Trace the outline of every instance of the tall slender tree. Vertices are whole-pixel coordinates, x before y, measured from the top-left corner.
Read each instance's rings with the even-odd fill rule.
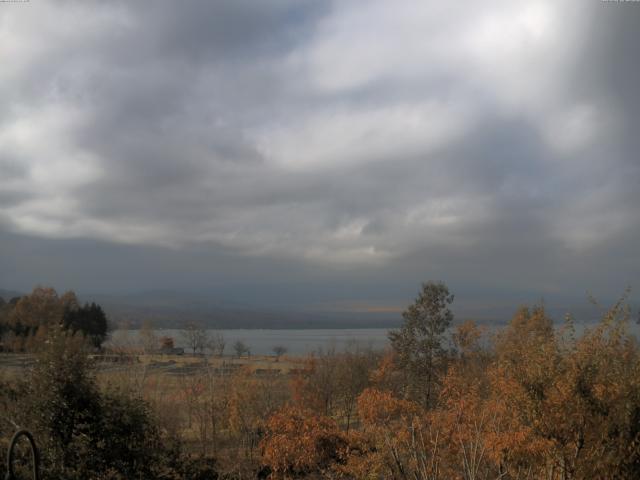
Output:
[[[403,313],[404,323],[400,329],[389,333],[389,337],[392,347],[396,354],[398,365],[406,376],[407,394],[428,408],[434,399],[434,390],[437,370],[443,357],[444,350],[442,346],[445,332],[453,320],[453,314],[448,306],[453,302],[454,297],[449,291],[447,286],[441,282],[427,282],[422,284],[422,289],[415,301]]]

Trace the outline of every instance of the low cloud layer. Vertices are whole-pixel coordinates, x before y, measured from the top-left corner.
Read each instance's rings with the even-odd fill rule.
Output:
[[[0,5],[0,227],[8,247],[0,254],[1,280],[8,287],[49,279],[62,284],[81,280],[69,267],[48,267],[46,261],[28,265],[29,275],[12,272],[8,255],[22,254],[19,238],[30,238],[43,253],[84,241],[108,265],[126,251],[147,251],[160,266],[136,266],[137,284],[157,285],[164,258],[183,259],[166,268],[183,287],[200,284],[201,277],[185,259],[197,254],[201,267],[219,271],[216,285],[248,264],[258,282],[291,285],[317,272],[310,289],[329,292],[360,281],[355,296],[393,298],[404,295],[410,282],[433,277],[449,279],[467,291],[531,291],[536,294],[581,292],[590,287],[609,295],[640,280],[640,213],[639,69],[635,49],[639,42],[640,6],[630,3],[565,1],[401,2],[238,1],[83,2],[71,1]],[[117,288],[117,272],[111,272],[90,288]],[[70,250],[63,264],[74,262]]]

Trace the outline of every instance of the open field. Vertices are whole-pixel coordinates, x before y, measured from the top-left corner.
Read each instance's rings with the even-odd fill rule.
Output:
[[[259,376],[289,375],[299,372],[303,365],[303,357],[284,356],[278,359],[274,356],[263,355],[239,358],[230,356],[216,357],[208,357],[197,355],[132,354],[130,355],[95,355],[91,356],[100,374],[118,371],[146,370],[149,374],[182,375],[208,372],[223,375],[229,375],[240,369],[252,374]],[[17,374],[34,365],[35,358],[34,354],[24,354],[2,353],[0,357],[0,370],[5,374]]]

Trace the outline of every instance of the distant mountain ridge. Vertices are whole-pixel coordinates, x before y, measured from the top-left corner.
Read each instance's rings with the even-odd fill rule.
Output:
[[[208,328],[233,329],[320,329],[359,328],[397,328],[402,322],[402,307],[386,308],[363,308],[361,301],[356,309],[348,305],[319,305],[265,306],[244,304],[237,301],[228,301],[203,292],[145,291],[145,292],[121,294],[77,293],[81,302],[95,302],[103,307],[113,328],[137,328],[145,321],[150,321],[155,328],[179,328],[187,321],[197,322]],[[518,302],[505,300],[498,302],[485,301],[473,302],[457,299],[452,306],[455,316],[454,325],[471,318],[481,324],[504,325],[512,318],[519,306]],[[548,314],[558,325],[563,321],[567,313],[571,314],[577,323],[592,323],[600,318],[607,303],[600,310],[589,303],[583,302],[550,303],[545,305]],[[7,301],[25,293],[0,288],[0,297]]]
[[[319,306],[277,306],[265,307],[246,305],[236,302],[225,302],[203,294],[181,294],[173,292],[145,292],[140,294],[116,295],[93,295],[81,296],[82,301],[95,301],[103,306],[114,326],[126,325],[134,329],[147,319],[158,328],[178,328],[187,321],[196,321],[209,328],[317,329],[322,328],[397,328],[402,322],[401,310],[351,310],[347,307],[330,309]],[[514,302],[502,302],[498,304],[466,304],[454,301],[455,324],[471,318],[481,324],[504,325],[513,317],[520,305]],[[571,314],[577,323],[592,323],[600,318],[603,312],[585,301],[581,305],[545,304],[546,312],[558,324],[563,322],[567,314]]]
[[[23,293],[11,290],[0,289],[0,298],[8,302],[11,299],[15,297],[19,297],[25,294]]]
[[[86,297],[86,301],[95,301],[103,307],[113,325],[135,328],[145,321],[149,321],[157,328],[178,328],[188,321],[195,321],[209,328],[262,328],[273,329],[352,328],[392,328],[400,325],[400,316],[396,314],[359,312],[327,312],[311,311],[300,308],[264,308],[230,304],[175,298],[170,301],[168,298],[154,299],[147,295],[140,297],[127,296],[121,297],[95,295]],[[80,297],[85,301],[85,296]]]

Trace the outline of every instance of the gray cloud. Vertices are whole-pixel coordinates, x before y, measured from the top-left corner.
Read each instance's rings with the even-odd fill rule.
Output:
[[[636,127],[640,106],[635,50],[640,7],[629,4],[490,1],[464,6],[429,1],[398,5],[385,2],[279,2],[157,2],[152,9],[142,2],[39,2],[0,9],[0,36],[10,39],[0,49],[13,60],[0,73],[0,102],[7,107],[0,114],[0,214],[6,242],[28,237],[41,251],[17,283],[90,281],[70,264],[75,246],[82,245],[95,268],[106,273],[93,289],[119,285],[117,265],[128,273],[136,262],[114,260],[141,256],[150,260],[135,267],[134,285],[161,283],[163,287],[206,285],[207,271],[223,264],[210,285],[249,283],[244,274],[287,290],[317,272],[305,298],[335,298],[350,285],[355,297],[398,298],[423,278],[448,278],[463,291],[529,291],[552,295],[598,288],[609,295],[639,280],[637,241],[639,237],[640,167]],[[58,253],[62,265],[46,259],[47,246]],[[9,273],[16,263],[0,256],[0,265]]]

